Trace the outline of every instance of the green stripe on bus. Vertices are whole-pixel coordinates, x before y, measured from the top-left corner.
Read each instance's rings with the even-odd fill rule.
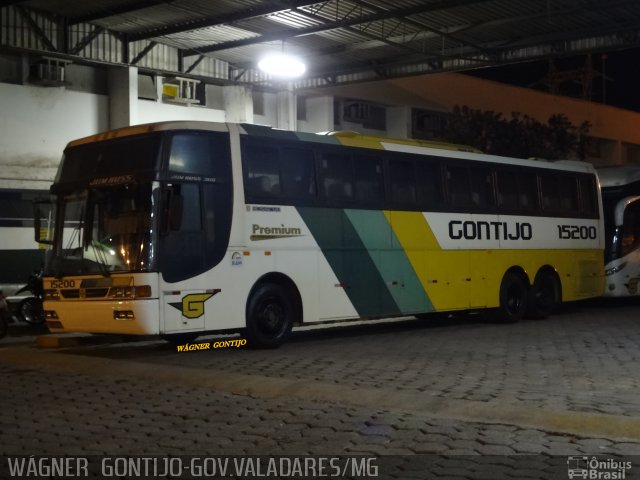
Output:
[[[402,313],[412,313],[433,311],[433,307],[414,269],[386,217],[382,211],[346,209],[345,213],[356,230],[378,270],[382,276],[386,286]]]
[[[343,209],[296,207],[310,231],[357,312],[362,317],[393,315],[401,313],[399,307],[390,293],[381,274],[351,222]]]

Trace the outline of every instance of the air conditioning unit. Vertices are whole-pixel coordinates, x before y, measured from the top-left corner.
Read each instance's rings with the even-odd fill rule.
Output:
[[[29,75],[28,79],[29,83],[42,86],[55,87],[67,86],[70,83],[65,81],[65,67],[72,62],[68,61],[49,57],[43,57],[30,64],[29,69]]]
[[[199,104],[200,100],[196,98],[196,88],[200,81],[181,77],[174,77],[170,78],[166,78],[163,83],[162,96],[164,102],[183,104]]]

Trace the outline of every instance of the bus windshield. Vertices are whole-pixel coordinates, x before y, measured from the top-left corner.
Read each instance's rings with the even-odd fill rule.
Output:
[[[153,222],[151,182],[144,184],[127,184],[88,189],[66,195],[60,195],[57,207],[57,226],[54,238],[54,244],[46,266],[47,274],[58,276],[80,274],[97,274],[108,275],[113,272],[148,271],[154,268]]]

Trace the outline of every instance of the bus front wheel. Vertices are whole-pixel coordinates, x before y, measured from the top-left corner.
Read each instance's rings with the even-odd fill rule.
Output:
[[[250,346],[258,348],[276,348],[286,341],[292,330],[294,315],[294,303],[288,290],[282,286],[274,283],[266,283],[258,286],[252,294],[247,305],[246,334]]]
[[[523,316],[526,310],[527,305],[528,291],[527,285],[521,276],[513,272],[507,272],[503,277],[500,288],[500,303],[497,314],[498,320],[507,323],[511,323],[519,321]]]

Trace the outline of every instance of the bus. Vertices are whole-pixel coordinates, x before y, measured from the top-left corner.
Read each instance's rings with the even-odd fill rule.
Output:
[[[256,125],[197,122],[164,122],[124,128],[69,142],[50,192],[56,205],[51,238],[38,238],[50,243],[44,274],[46,320],[51,331],[157,335],[181,343],[211,332],[241,332],[254,347],[277,347],[287,339],[294,325],[427,314],[433,312],[491,309],[499,321],[516,321],[524,316],[547,317],[558,303],[602,295],[603,287],[603,228],[599,184],[593,168],[584,162],[547,162],[485,155],[459,147],[354,134],[318,134],[284,131]]]
[[[604,212],[605,228],[605,276],[606,280],[605,297],[616,297],[635,296],[640,294],[638,287],[640,279],[640,167],[634,166],[615,166],[596,169],[600,180]]]

